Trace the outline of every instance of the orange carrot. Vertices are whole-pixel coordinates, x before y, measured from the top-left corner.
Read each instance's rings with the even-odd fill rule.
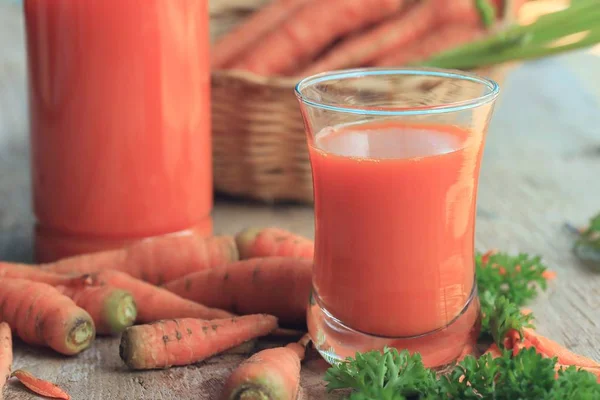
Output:
[[[555,271],[551,271],[547,270],[542,273],[542,277],[546,279],[547,280],[551,280],[555,279],[557,275]]]
[[[501,357],[502,355],[502,353],[499,347],[494,343],[484,352],[484,356],[486,354],[491,354],[493,358]]]
[[[266,35],[246,52],[239,62],[232,64],[232,68],[246,70],[260,75],[283,74],[295,71],[299,65],[311,59],[337,39],[347,34],[380,21],[401,8],[406,0],[319,0],[308,3],[294,12],[279,26]]]
[[[416,51],[423,37],[427,37],[429,33],[433,34],[440,26],[451,24],[482,27],[482,20],[473,0],[422,0],[411,6],[404,12],[399,13],[388,20],[363,32],[358,32],[343,40],[300,74],[304,76],[326,71],[350,67],[357,67],[369,65],[380,65],[376,60],[382,59],[391,52],[397,54],[409,49]],[[502,2],[498,1],[493,4],[498,12]],[[452,44],[444,45],[440,43],[437,47],[445,49]],[[437,42],[444,42],[441,38]]]
[[[59,291],[72,299],[80,307],[87,311],[93,319],[96,327],[97,334],[113,335],[120,333],[125,329],[134,324],[137,314],[137,308],[133,297],[130,292],[109,286],[92,286],[73,285],[69,286],[62,286],[56,287]]]
[[[327,71],[351,67],[365,66],[370,62],[394,49],[399,49],[415,40],[432,28],[436,15],[436,9],[432,6],[433,0],[423,0],[411,6],[406,10],[364,32],[358,32],[341,41],[314,63],[299,74],[305,76]]]
[[[64,274],[75,274],[94,273],[107,269],[117,270],[125,272],[134,277],[158,285],[173,280],[193,272],[212,267],[225,264],[238,260],[237,248],[233,236],[218,236],[207,238],[203,238],[195,234],[181,234],[179,235],[167,235],[143,240],[122,249],[112,250],[77,256],[61,260],[45,266],[44,270]]]
[[[300,386],[300,374],[301,362],[305,356],[305,349],[310,337],[306,335],[297,343],[291,343],[284,347],[266,349],[255,354],[235,369],[226,382],[221,396],[221,400],[252,399],[293,400],[297,399]]]
[[[241,259],[276,256],[305,258],[312,261],[314,254],[314,245],[313,241],[309,239],[280,228],[268,227],[270,228],[249,228],[239,233],[235,238]]]
[[[394,51],[374,60],[372,64],[379,67],[396,66],[402,66],[411,63],[424,60],[433,55],[442,51],[448,50],[481,37],[485,35],[485,30],[476,25],[467,25],[463,23],[455,23],[446,25],[428,34],[413,44],[405,48],[399,48]]]
[[[180,296],[208,306],[224,309],[239,314],[246,314],[265,313],[277,316],[282,324],[305,325],[306,312],[311,286],[311,270],[312,264],[309,260],[279,257],[268,257],[245,260],[227,266],[215,268],[199,272],[166,284],[164,288]]]
[[[53,383],[37,378],[27,371],[22,370],[18,370],[13,372],[12,376],[16,377],[20,382],[30,390],[35,393],[42,396],[57,399],[71,400],[71,398],[69,394]]]
[[[160,321],[153,324],[135,326],[127,329],[122,336],[120,347],[120,357],[129,368],[138,370],[143,369],[158,369],[191,364],[200,361],[237,346],[249,340],[266,335],[277,327],[277,318],[267,315],[251,315],[210,321],[189,318]]]
[[[300,7],[306,3],[314,0],[274,0],[258,11],[254,13],[243,23],[239,25],[230,32],[218,40],[213,46],[211,54],[211,66],[213,69],[226,67],[263,36],[285,20]]]
[[[168,291],[132,277],[122,272],[107,270],[91,275],[92,284],[96,286],[101,285],[106,285],[128,291],[133,295],[137,308],[137,321],[143,323],[147,323],[165,319],[180,318],[190,318],[215,319],[232,317],[231,313],[221,310],[207,307],[189,300],[182,298],[175,294]]]
[[[597,376],[598,383],[600,383],[600,363],[572,352],[555,342],[537,333],[531,329],[526,328],[524,332],[524,336],[522,340],[518,331],[512,330],[508,332],[504,341],[504,346],[508,349],[512,351],[514,355],[518,354],[522,349],[532,347],[540,354],[545,357],[550,358],[557,357],[557,362],[555,366],[555,370],[566,368],[572,366],[589,372]],[[494,358],[502,356],[502,352],[494,342],[484,354],[491,354]]]
[[[522,341],[518,331],[514,330],[509,331],[504,341],[505,347],[513,350],[513,354],[517,354],[521,349],[533,347],[539,353],[547,357],[557,357],[559,364],[568,366],[572,365],[585,368],[597,369],[596,375],[600,374],[600,363],[588,358],[572,352],[554,341],[543,336],[529,328],[525,328]]]
[[[76,278],[47,271],[40,268],[22,264],[0,262],[0,278],[23,279],[45,283],[53,286],[60,285],[66,285],[71,283],[73,279],[78,280]]]
[[[57,289],[47,284],[17,279],[0,279],[0,322],[4,321],[11,325],[16,335],[20,337],[24,342],[36,345],[45,345],[60,353],[68,355],[76,354],[89,347],[95,336],[95,328],[91,316],[84,310],[80,308],[69,298],[60,293]]]
[[[5,385],[7,381],[10,377],[10,372],[13,359],[12,341],[12,337],[10,328],[8,324],[4,322],[0,322],[0,400],[3,398],[2,392]]]

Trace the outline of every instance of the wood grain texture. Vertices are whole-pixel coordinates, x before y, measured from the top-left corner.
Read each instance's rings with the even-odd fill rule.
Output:
[[[600,88],[597,83],[600,71],[600,58],[584,51],[525,65],[512,71],[503,88],[503,93],[489,133],[480,184],[476,242],[479,249],[497,248],[513,252],[524,251],[542,255],[551,268],[558,272],[558,278],[549,291],[533,304],[540,331],[577,352],[600,361],[600,273],[581,265],[570,253],[571,239],[562,227],[566,220],[583,225],[600,207]],[[74,358],[64,358],[47,351],[17,344],[14,367],[27,369],[66,388],[75,399],[97,400],[104,399],[215,399],[228,372],[245,357],[236,355],[216,357],[198,365],[164,371],[128,372],[118,358],[118,339],[99,339],[91,349]],[[19,6],[2,4],[0,8],[0,259],[29,261],[31,252],[31,220],[29,193],[25,76],[21,14]],[[313,235],[312,209],[295,206],[269,206],[219,199],[214,211],[216,228],[219,233],[231,233],[252,225],[277,225],[309,236]],[[326,396],[321,378],[326,364],[313,354],[305,365],[302,373],[303,399],[335,398]],[[22,400],[36,398],[12,381],[5,393],[5,399]]]

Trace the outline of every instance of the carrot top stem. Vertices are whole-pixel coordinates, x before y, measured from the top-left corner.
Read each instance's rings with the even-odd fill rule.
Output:
[[[467,69],[492,65],[510,61],[540,58],[593,45],[600,42],[600,9],[596,0],[580,0],[571,4],[568,8],[545,15],[533,23],[526,25],[515,25],[492,35],[484,39],[467,44],[434,56],[420,64],[432,67]],[[581,39],[564,44],[557,44],[558,40],[578,33],[587,33]]]
[[[69,333],[67,340],[67,344],[74,349],[81,350],[89,346],[89,343],[94,339],[95,335],[95,330],[93,326],[89,320],[78,319]]]
[[[481,17],[483,25],[486,27],[489,27],[493,25],[496,19],[496,14],[495,9],[491,3],[487,0],[474,0],[477,9]]]
[[[129,292],[122,290],[116,290],[105,300],[104,309],[105,318],[109,325],[112,331],[116,333],[121,332],[126,328],[130,326],[134,323],[137,316],[137,308],[133,297]]]

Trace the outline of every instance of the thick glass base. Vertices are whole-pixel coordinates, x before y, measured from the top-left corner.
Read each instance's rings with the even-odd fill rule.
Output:
[[[420,353],[426,367],[440,369],[456,361],[466,350],[475,348],[480,328],[480,307],[476,287],[474,287],[469,300],[459,315],[445,327],[417,336],[396,338],[376,336],[358,331],[347,326],[329,313],[322,306],[319,298],[314,290],[310,300],[307,316],[308,327],[315,346],[318,351],[328,363],[333,364],[338,363],[348,357],[352,357],[358,352],[362,353],[374,350],[381,350],[385,347],[391,347],[400,350],[406,349],[413,353]]]
[[[47,229],[39,225],[35,225],[35,261],[39,263],[46,263],[55,261],[63,258],[100,251],[120,248],[139,240],[144,239],[144,237],[113,238],[95,237],[65,234]],[[177,232],[165,232],[165,234],[172,233],[177,233],[192,232],[206,237],[211,235],[213,231],[212,217],[208,217],[198,224],[188,229]]]

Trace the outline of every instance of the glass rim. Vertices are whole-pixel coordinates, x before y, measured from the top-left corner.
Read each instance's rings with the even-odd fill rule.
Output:
[[[350,69],[326,72],[306,77],[297,83],[294,90],[296,96],[303,104],[326,110],[354,114],[388,116],[403,116],[437,114],[457,112],[478,107],[491,102],[496,99],[500,92],[499,84],[495,81],[470,72],[433,68],[402,68],[364,68]],[[488,88],[488,92],[480,96],[454,102],[443,102],[437,105],[413,107],[382,107],[375,109],[358,106],[340,105],[335,105],[309,99],[302,91],[317,84],[333,80],[341,80],[365,77],[376,77],[378,76],[424,76],[463,80],[480,84]]]

